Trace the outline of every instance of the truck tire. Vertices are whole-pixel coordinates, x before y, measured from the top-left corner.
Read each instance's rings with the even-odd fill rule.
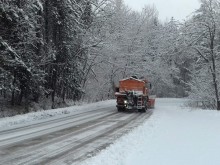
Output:
[[[147,102],[145,100],[145,106],[142,110],[142,112],[146,113],[145,112],[147,111],[148,107],[147,106]]]
[[[146,111],[146,109],[144,108],[140,109],[139,108],[138,112],[143,113],[147,112]]]
[[[118,112],[122,112],[123,110],[123,109],[119,107],[117,108]]]

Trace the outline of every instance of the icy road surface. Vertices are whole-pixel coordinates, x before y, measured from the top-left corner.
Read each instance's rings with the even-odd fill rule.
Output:
[[[0,131],[0,164],[9,165],[21,165],[26,164],[30,165],[37,164],[35,165],[44,164],[55,164],[59,165],[64,164],[76,164],[94,155],[101,150],[105,148],[115,141],[119,137],[120,137],[130,130],[144,122],[148,118],[151,116],[152,112],[151,110],[146,113],[117,113],[115,106],[115,101],[111,101],[111,106],[107,105],[104,107],[82,109],[66,115],[62,115],[59,117],[54,117],[50,119],[23,123],[11,127],[1,128]]]

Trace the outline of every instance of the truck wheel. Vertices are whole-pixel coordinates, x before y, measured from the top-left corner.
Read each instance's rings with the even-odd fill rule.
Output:
[[[144,114],[147,110],[147,105],[145,105],[145,106],[142,110],[143,113],[144,111]]]
[[[118,112],[120,112],[124,109],[118,107],[117,110],[118,108]]]

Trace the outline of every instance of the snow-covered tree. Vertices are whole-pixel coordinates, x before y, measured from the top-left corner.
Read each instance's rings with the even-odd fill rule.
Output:
[[[41,38],[37,34],[38,23],[39,17],[35,13],[42,10],[42,7],[39,1],[34,0],[20,1],[1,1],[0,8],[1,17],[0,15],[1,23],[0,31],[1,41],[1,58],[4,60],[1,60],[1,65],[2,71],[8,74],[11,73],[11,79],[8,79],[8,84],[12,84],[6,89],[9,93],[11,90],[11,101],[13,105],[15,101],[15,95],[19,95],[17,102],[20,103],[22,102],[22,98],[25,97],[25,102],[27,106],[28,101],[33,95],[34,91],[38,90],[41,83],[41,73],[40,75],[38,64],[35,63],[41,58],[35,54],[38,52],[36,50],[37,44],[41,43]],[[39,84],[36,86],[32,85],[34,84]]]
[[[76,1],[72,0],[66,1],[38,0],[28,0],[20,1],[10,0],[8,1],[1,1],[0,6],[0,19],[1,23],[0,28],[1,50],[1,66],[0,64],[1,89],[0,89],[12,96],[12,104],[15,104],[15,98],[21,105],[23,96],[27,103],[32,100],[36,101],[45,94],[52,97],[53,103],[56,97],[62,97],[64,102],[66,97],[73,99],[79,99],[82,93],[81,82],[83,78],[83,60],[87,55],[87,50],[83,50],[83,35],[90,25],[92,21],[91,12],[91,3],[87,0]]]
[[[218,58],[219,52],[219,31],[220,33],[219,27],[220,23],[219,18],[219,12],[220,10],[219,1],[213,0],[202,0],[201,7],[196,11],[194,16],[193,16],[192,20],[188,21],[186,25],[186,33],[188,37],[187,42],[190,48],[194,51],[194,55],[196,55],[191,58],[195,61],[195,66],[192,72],[192,76],[193,80],[191,86],[192,86],[191,97],[197,98],[213,102],[213,99],[216,103],[216,108],[220,111],[219,88],[218,84],[220,72],[219,63],[219,56]]]

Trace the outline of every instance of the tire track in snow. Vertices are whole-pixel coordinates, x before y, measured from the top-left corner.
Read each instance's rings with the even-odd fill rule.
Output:
[[[0,158],[1,156],[0,164],[11,164],[9,165],[18,164],[71,164],[75,162],[79,162],[85,159],[90,155],[93,155],[110,144],[114,140],[141,123],[150,116],[152,112],[147,113],[149,114],[141,113],[119,113],[114,110],[106,110],[102,113],[103,109],[98,112],[94,114],[94,112],[88,113],[84,113],[85,120],[76,120],[80,115],[76,115],[70,116],[73,118],[73,125],[63,129],[63,130],[56,131],[39,136],[39,137],[27,140],[19,144],[10,146],[0,151]],[[66,117],[65,119],[70,119]],[[56,122],[57,120],[53,120]]]
[[[0,148],[9,147],[7,146],[14,145],[23,141],[29,139],[51,133],[58,130],[62,130],[64,129],[72,126],[72,124],[79,122],[79,123],[83,121],[83,122],[87,121],[91,118],[108,115],[108,114],[112,114],[112,111],[104,112],[103,112],[99,110],[100,111],[98,111],[87,113],[83,115],[76,115],[69,117],[62,118],[57,120],[52,120],[46,123],[45,123],[38,125],[30,126],[30,128],[26,126],[23,128],[13,129],[13,131],[8,131],[7,133],[1,134],[0,139]]]

